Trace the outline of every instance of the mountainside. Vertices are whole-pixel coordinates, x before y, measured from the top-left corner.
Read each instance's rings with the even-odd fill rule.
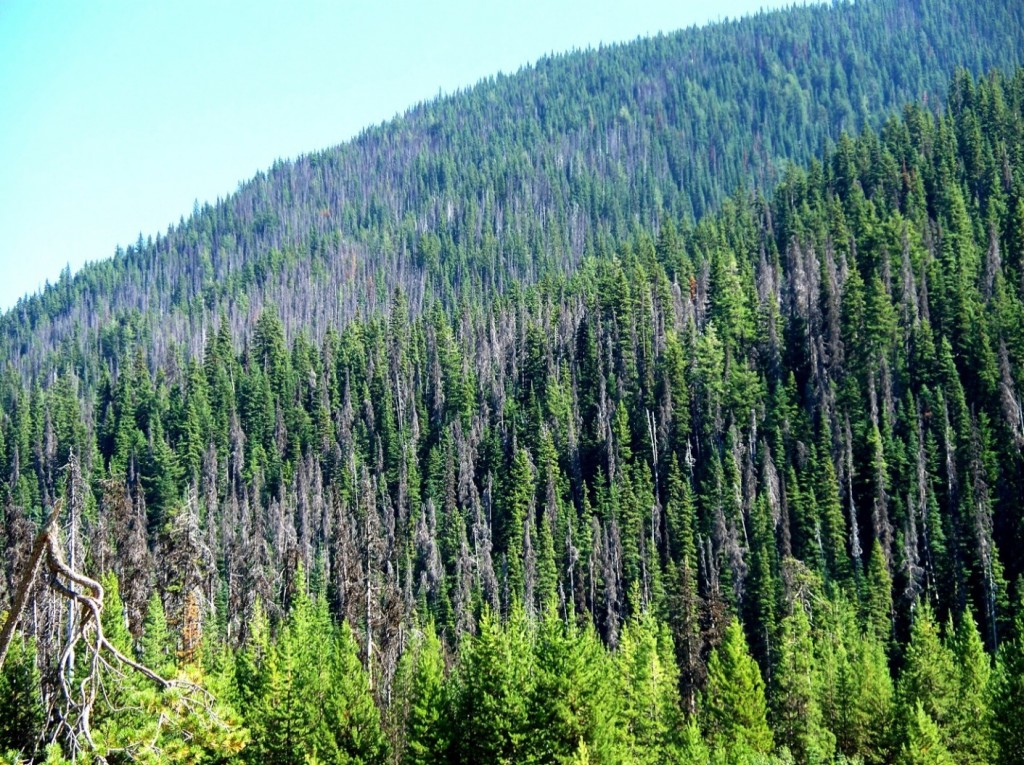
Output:
[[[570,270],[585,253],[668,219],[697,219],[742,184],[773,185],[783,162],[804,163],[845,130],[854,132],[913,102],[942,103],[955,66],[977,73],[1021,64],[1024,10],[1013,2],[883,0],[876,2],[797,8],[615,47],[545,59],[511,77],[488,80],[465,92],[430,102],[335,149],[276,165],[223,202],[196,211],[192,218],[72,277],[67,273],[41,296],[23,301],[0,322],[6,355],[24,372],[40,372],[50,352],[73,344],[87,353],[110,320],[133,320],[149,339],[156,365],[174,342],[196,353],[221,312],[227,313],[235,335],[250,330],[265,303],[272,301],[282,313],[289,335],[302,326],[319,338],[327,326],[385,307],[392,288],[401,285],[416,311],[425,295],[442,296],[449,304],[469,292]]]
[[[5,664],[0,630],[0,761],[299,763],[1020,763],[1024,740],[1024,368],[1024,69],[912,73],[931,53],[896,55],[858,23],[921,15],[922,38],[971,67],[987,62],[986,45],[1011,34],[1005,59],[1021,56],[1017,6],[986,9],[1001,22],[985,27],[968,7],[883,3],[790,11],[594,53],[569,55],[413,111],[341,148],[282,165],[172,232],[62,282],[3,318],[10,354],[0,379],[0,611],[26,606]],[[654,52],[704,44],[720,62],[733,41],[788,52],[807,27],[844,44],[810,59],[856,83],[829,103],[873,92],[863,72],[877,71],[878,92],[942,80],[944,101],[862,104],[863,131],[825,141],[831,129],[749,105],[771,59],[707,68],[735,88],[731,114],[761,114],[761,133],[802,161],[778,170],[775,149],[745,167],[741,145],[755,136],[738,130],[720,168],[695,169],[706,190],[696,197],[653,159],[696,121],[671,122],[673,54],[654,67]],[[591,66],[607,97],[577,87]],[[46,566],[31,589],[18,589],[33,560]],[[575,213],[569,191],[578,178],[588,178]]]

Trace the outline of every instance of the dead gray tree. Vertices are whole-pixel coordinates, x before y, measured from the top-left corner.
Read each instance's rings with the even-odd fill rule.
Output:
[[[35,538],[31,552],[18,584],[11,609],[0,631],[0,672],[3,667],[20,620],[30,600],[37,581],[66,600],[74,611],[71,631],[58,659],[61,706],[54,736],[66,737],[73,761],[83,751],[96,749],[91,733],[92,710],[103,692],[102,672],[107,671],[115,677],[125,677],[126,670],[137,672],[164,690],[176,687],[185,690],[186,704],[203,709],[216,718],[213,696],[188,680],[167,679],[123,653],[108,640],[103,631],[101,617],[104,601],[104,589],[99,582],[75,570],[65,562],[57,531],[62,502],[57,501]],[[64,670],[75,663],[74,656],[80,648],[86,658],[84,672],[79,675]],[[42,574],[44,566],[49,576]]]

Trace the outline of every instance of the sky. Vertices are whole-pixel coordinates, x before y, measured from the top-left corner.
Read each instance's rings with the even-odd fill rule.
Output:
[[[336,145],[424,100],[470,86],[488,75],[513,72],[547,54],[619,42],[789,4],[778,0],[572,0],[418,0],[347,0],[294,2],[254,0],[95,0],[0,0],[0,311],[10,308],[19,298],[57,280],[62,269],[111,257],[116,247],[163,231],[191,213],[194,203],[215,202],[274,161]]]

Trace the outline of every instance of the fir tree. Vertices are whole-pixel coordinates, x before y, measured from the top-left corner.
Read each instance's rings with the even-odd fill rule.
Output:
[[[774,748],[774,738],[766,720],[767,705],[764,692],[764,683],[757,665],[749,654],[742,628],[737,620],[733,619],[726,628],[722,644],[712,653],[708,665],[708,682],[702,705],[705,731],[712,745],[738,751],[768,753]]]
[[[802,604],[794,603],[793,612],[782,620],[778,652],[779,657],[773,676],[772,709],[773,726],[779,745],[788,747],[797,763],[825,763],[831,761],[835,745],[835,735],[826,728],[816,695],[817,677],[814,646],[811,638],[810,625]]]
[[[402,661],[411,675],[408,692],[408,708],[404,722],[405,732],[405,746],[401,760],[407,765],[427,765],[440,762],[446,748],[445,731],[442,724],[442,716],[444,712],[444,660],[441,644],[432,623],[428,623],[419,637],[407,650]]]
[[[1018,615],[1016,622],[1016,636],[1014,640],[1004,642],[999,650],[990,685],[992,737],[996,746],[997,755],[995,761],[1002,765],[1007,765],[1024,761],[1024,619]]]
[[[36,660],[36,649],[34,641],[25,639],[23,635],[16,635],[10,647],[0,677],[0,753],[18,752],[20,756],[28,757],[34,752],[42,734],[45,718],[39,670]]]

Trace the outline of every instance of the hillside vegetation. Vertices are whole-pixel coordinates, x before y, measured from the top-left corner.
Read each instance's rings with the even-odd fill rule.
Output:
[[[788,162],[803,165],[846,132],[879,125],[908,102],[940,106],[956,66],[976,74],[1023,65],[1024,7],[1005,0],[879,0],[795,8],[623,45],[547,58],[511,76],[498,76],[461,93],[426,103],[336,148],[277,164],[216,205],[198,206],[190,219],[136,243],[25,300],[0,320],[1,350],[24,375],[44,375],[55,355],[92,354],[114,323],[132,322],[145,337],[150,366],[160,366],[177,345],[196,357],[224,312],[234,336],[249,335],[265,304],[274,303],[291,338],[302,328],[319,342],[326,330],[359,315],[386,311],[392,290],[401,286],[416,313],[428,300],[441,299],[449,310],[463,297],[530,283],[550,273],[569,274],[583,257],[611,248],[640,231],[655,231],[663,220],[697,220],[740,187],[771,189]]]
[[[466,207],[431,218],[428,201],[442,192],[411,190],[407,175],[362,182],[409,195],[333,236],[309,224],[307,188],[349,199],[339,168],[390,133],[419,141],[410,125],[451,108],[449,125],[508,79],[420,108],[340,149],[280,167],[156,242],[68,278],[3,319],[11,351],[0,382],[0,497],[3,501],[1,607],[12,605],[38,528],[56,506],[59,544],[67,563],[103,583],[102,631],[111,647],[173,681],[169,685],[87,648],[96,626],[51,584],[82,588],[57,568],[40,578],[0,678],[0,753],[51,761],[467,763],[1020,763],[1024,749],[1024,456],[1024,68],[976,76],[951,67],[944,105],[914,102],[854,134],[843,133],[802,164],[786,167],[769,190],[710,191],[700,206],[678,188],[653,206],[621,195],[637,167],[607,181],[609,207],[586,213],[579,251],[565,239],[572,213],[516,190],[508,226],[471,228],[498,210],[470,204],[476,161],[457,164],[451,193]],[[758,24],[782,37],[807,23],[834,31],[871,14],[925,12],[908,3],[797,10],[543,63],[519,76],[527,83],[549,67],[643,61],[660,45],[736,46]],[[260,197],[293,220],[249,228],[230,212]],[[523,262],[484,256],[513,246],[521,223]],[[62,330],[115,294],[89,326]],[[184,277],[192,252],[213,270]],[[719,185],[746,176],[708,169]],[[509,117],[510,133],[535,123]]]

